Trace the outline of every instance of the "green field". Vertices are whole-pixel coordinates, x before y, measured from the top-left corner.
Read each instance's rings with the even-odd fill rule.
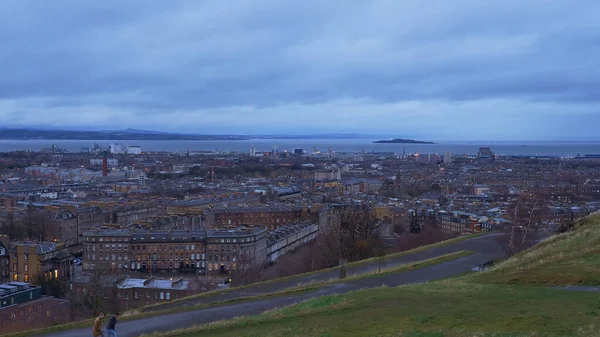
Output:
[[[598,336],[600,332],[600,293],[579,293],[523,286],[489,285],[478,285],[467,282],[449,281],[390,288],[384,287],[313,299],[297,305],[254,316],[209,325],[193,329],[173,332],[159,336],[195,337],[200,336],[282,336],[487,336]]]
[[[600,216],[592,216],[580,224],[572,232],[554,237],[523,253],[517,255],[488,271],[436,282],[390,288],[384,287],[313,299],[293,306],[253,316],[162,334],[155,336],[273,336],[408,336],[412,337],[473,336],[558,336],[600,336],[600,293],[574,292],[547,288],[556,285],[600,285]]]

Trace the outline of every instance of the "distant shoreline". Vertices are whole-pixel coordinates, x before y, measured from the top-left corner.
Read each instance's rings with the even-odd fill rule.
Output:
[[[425,141],[420,141],[409,139],[393,139],[391,140],[381,140],[375,141],[372,143],[392,144],[435,144],[437,143]]]
[[[299,139],[372,139],[376,137],[358,134],[327,134],[305,135],[275,135],[271,134],[259,135],[247,135],[225,134],[219,135],[197,134],[163,133],[148,131],[129,130],[119,131],[78,131],[56,130],[10,129],[0,129],[0,140],[17,140],[21,141],[30,140],[68,140],[91,141],[232,141],[236,140],[245,141],[257,139],[290,140]]]

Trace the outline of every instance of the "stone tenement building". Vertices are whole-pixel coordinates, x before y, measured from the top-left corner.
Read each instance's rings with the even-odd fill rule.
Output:
[[[88,231],[83,233],[83,268],[87,270],[107,270],[130,269],[130,263],[131,251],[130,247],[131,241],[131,231],[124,229],[97,229],[99,230]]]
[[[132,270],[148,272],[183,270],[191,271],[205,269],[212,271],[228,272],[239,268],[240,262],[247,264],[264,264],[267,259],[267,229],[257,227],[253,228],[240,227],[232,229],[204,231],[148,231],[132,232],[127,229],[103,229],[86,232],[83,236],[83,268],[90,270]]]
[[[252,228],[240,227],[235,229],[225,230],[213,230],[208,233],[206,240],[206,252],[208,268],[209,271],[218,271],[222,273],[242,269],[254,265],[259,265],[267,263],[267,230],[263,228]]]
[[[159,270],[191,270],[204,268],[203,257],[205,251],[204,247],[205,231],[149,231],[147,232],[136,232],[131,235],[131,270],[149,270],[155,272]]]
[[[160,215],[160,210],[157,204],[139,204],[137,205],[121,205],[113,208],[111,212],[110,219],[110,223],[118,224],[124,227],[133,225],[137,221],[145,220],[156,217]]]
[[[271,230],[291,223],[295,223],[308,217],[308,210],[300,206],[291,206],[283,204],[282,205],[247,207],[227,207],[211,209],[204,212],[205,216],[205,224],[207,228],[235,228],[242,225],[251,227],[258,226],[266,226]]]
[[[166,208],[165,213],[168,215],[201,215],[206,210],[213,207],[221,207],[228,204],[242,203],[249,204],[257,204],[260,202],[260,198],[258,194],[252,193],[254,194],[244,194],[220,197],[177,201],[170,201],[165,204]]]
[[[53,242],[39,242],[35,243],[29,242],[15,242],[10,252],[11,256],[10,263],[10,281],[27,282],[38,284],[44,280],[46,281],[54,279],[66,280],[70,278],[72,274],[72,257],[63,244],[57,244]]]
[[[120,308],[124,310],[128,310],[161,302],[175,300],[197,293],[197,290],[192,286],[190,281],[181,278],[177,279],[157,279],[153,277],[147,279],[131,278],[126,278],[120,281],[116,286],[116,297]]]
[[[10,282],[12,283],[0,284],[0,335],[2,335],[27,329],[40,328],[63,323],[71,322],[71,318],[70,305],[68,301],[42,295],[41,287],[21,282]]]

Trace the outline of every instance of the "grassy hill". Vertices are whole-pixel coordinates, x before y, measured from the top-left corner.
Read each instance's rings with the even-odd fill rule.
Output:
[[[571,232],[554,237],[529,250],[517,255],[488,271],[442,281],[391,288],[384,287],[313,299],[296,305],[252,316],[169,333],[156,336],[328,336],[404,336],[408,337],[475,336],[561,336],[600,336],[600,293],[567,291],[552,289],[547,286],[564,285],[600,285],[600,216],[594,215],[578,224]]]
[[[473,277],[474,281],[490,283],[523,284],[543,286],[574,285],[600,285],[600,215],[593,215],[578,223],[570,232],[552,237],[533,248],[506,261],[488,272],[479,274]]]

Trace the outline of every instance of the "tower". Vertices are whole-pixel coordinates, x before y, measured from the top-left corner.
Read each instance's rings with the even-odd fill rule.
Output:
[[[451,164],[452,160],[452,153],[450,152],[446,152],[444,156],[444,163],[447,164]]]
[[[214,182],[215,176],[215,171],[214,167],[210,167],[209,172],[209,176],[210,182]]]

